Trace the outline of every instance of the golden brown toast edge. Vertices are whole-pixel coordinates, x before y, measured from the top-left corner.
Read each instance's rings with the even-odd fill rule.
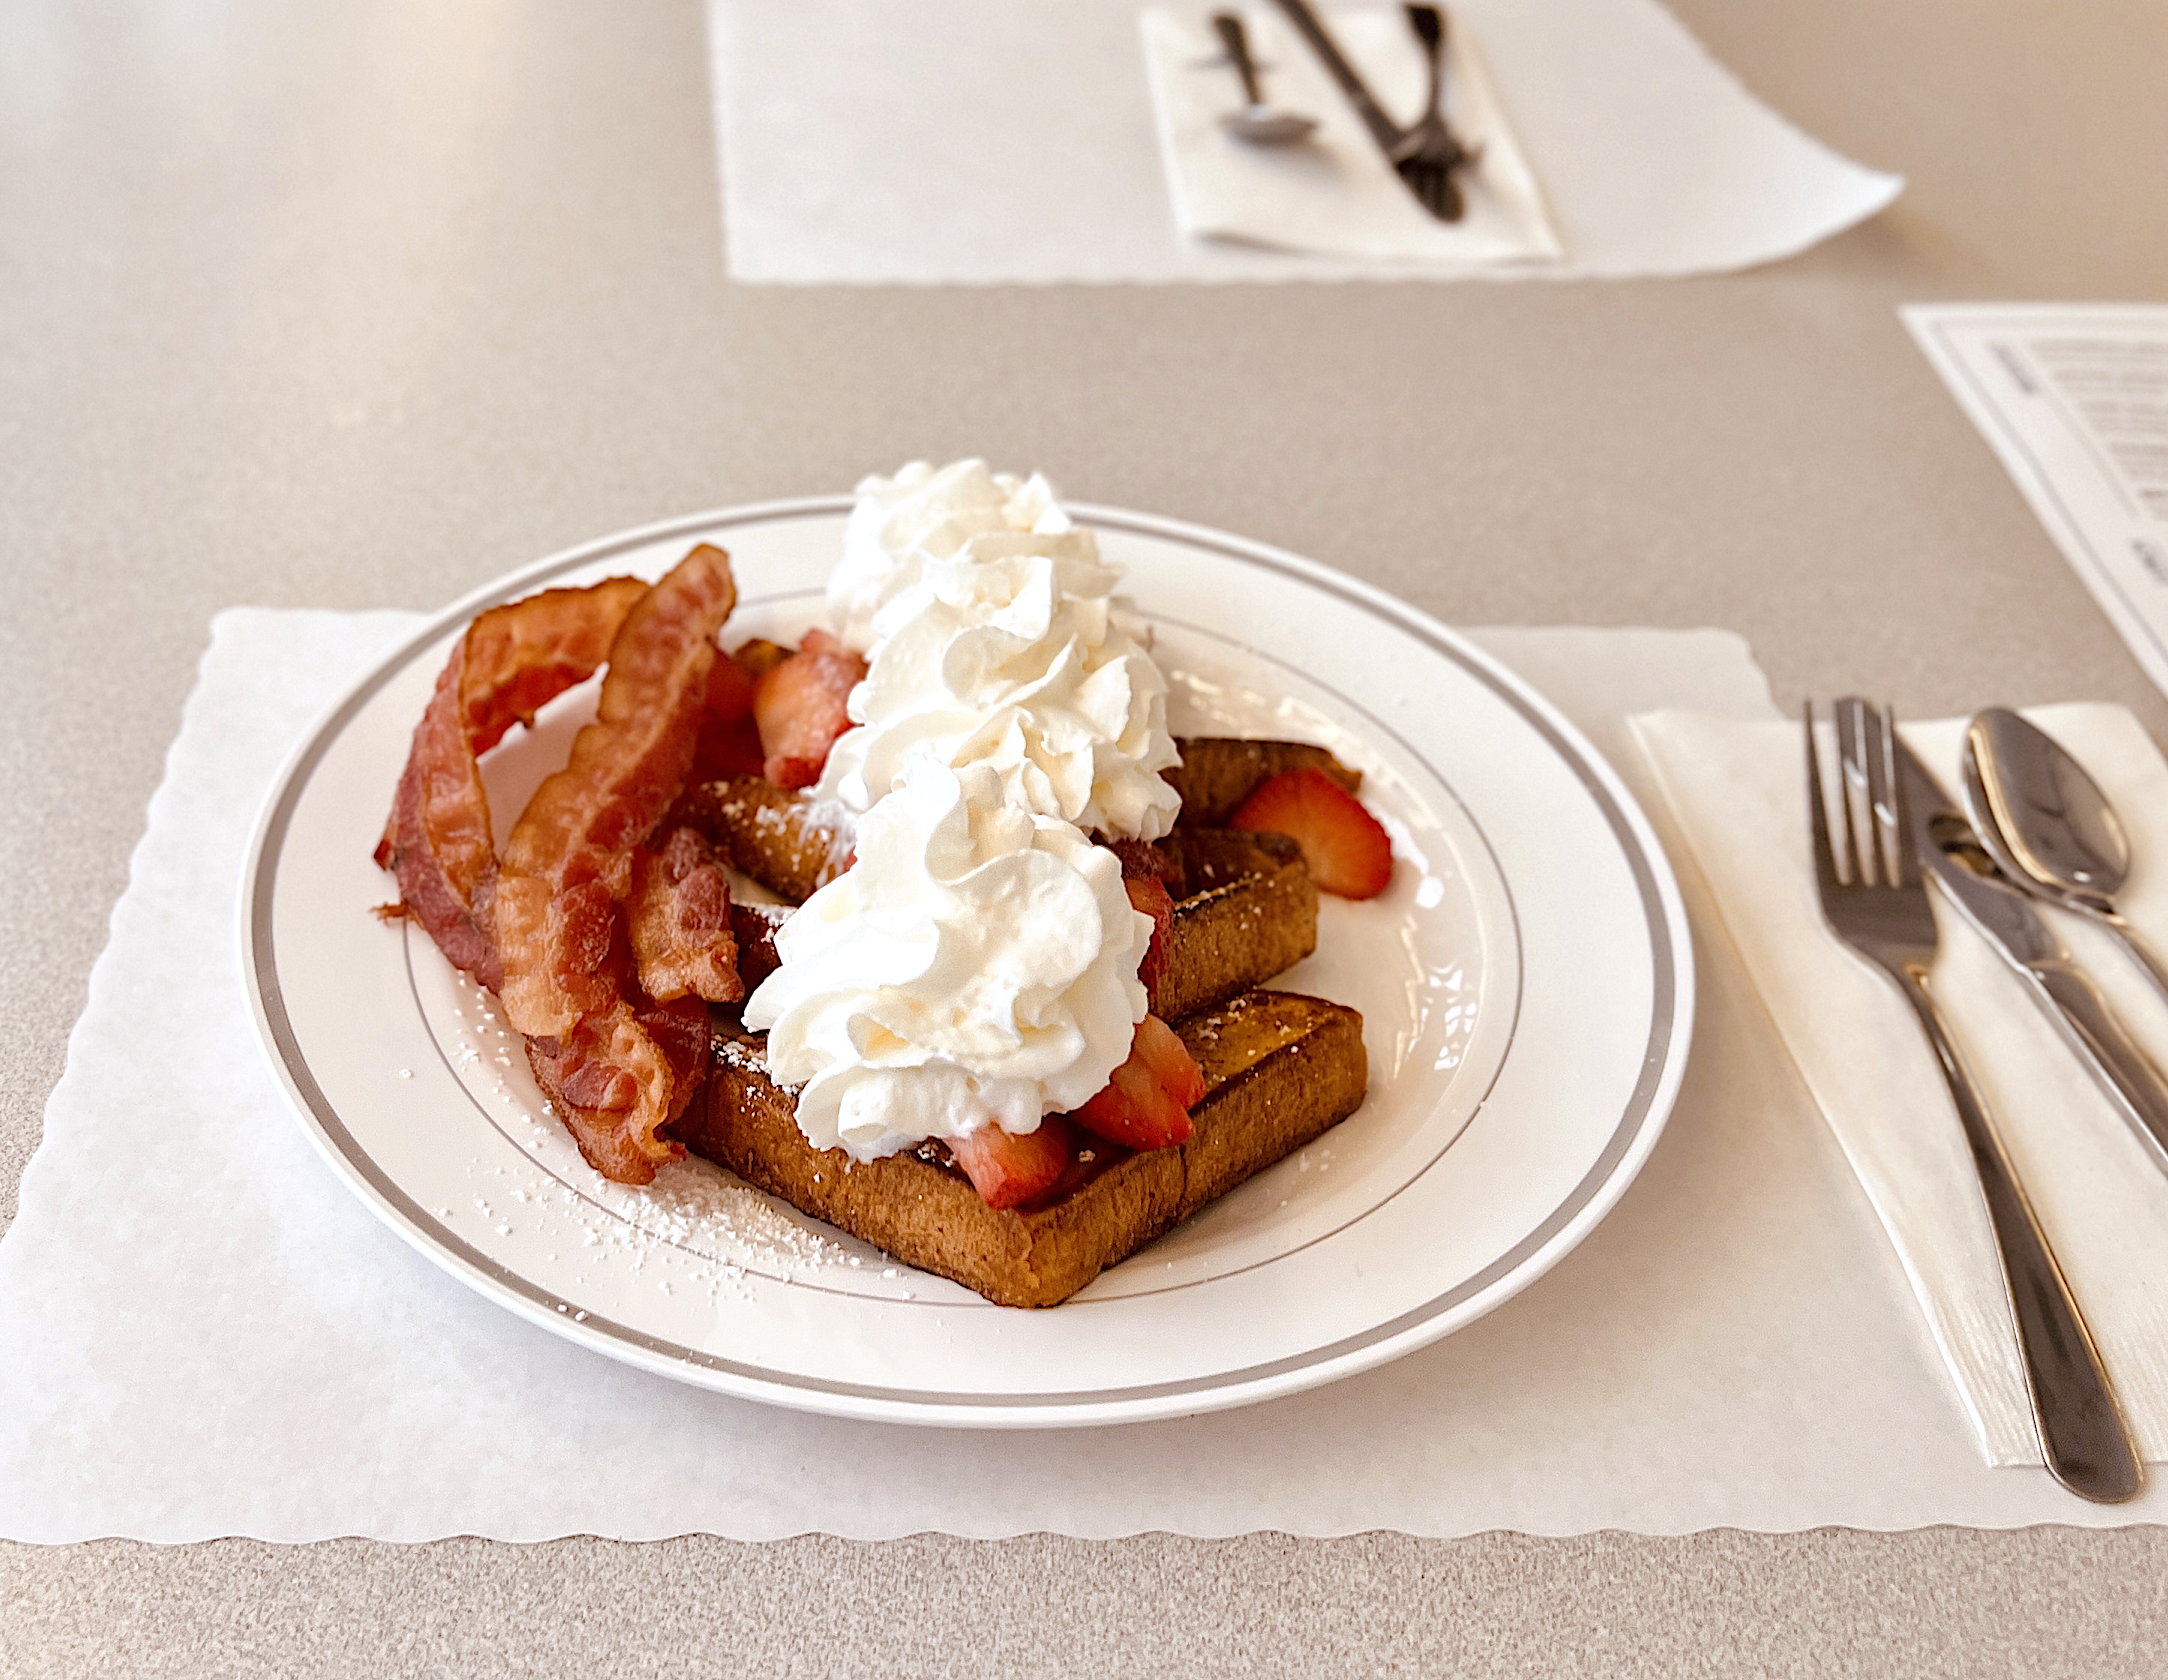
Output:
[[[800,794],[757,776],[736,776],[695,784],[686,789],[666,823],[688,823],[726,854],[733,868],[789,901],[801,902],[851,866],[855,845],[849,832],[823,824],[813,804]]]
[[[768,1078],[758,1038],[719,1035],[707,1088],[673,1130],[689,1148],[732,1169],[748,1182],[918,1268],[944,1275],[1004,1306],[1053,1306],[1206,1204],[1319,1135],[1360,1106],[1368,1083],[1360,1014],[1350,1008],[1301,994],[1255,990],[1177,1027],[1206,1076],[1207,1093],[1193,1111],[1195,1134],[1182,1146],[1135,1154],[1108,1149],[1114,1163],[1059,1201],[1030,1211],[990,1209],[959,1171],[907,1153],[864,1164],[812,1146],[796,1126],[793,1094]]]
[[[1165,960],[1152,993],[1152,1011],[1171,1023],[1213,1007],[1281,973],[1313,952],[1317,944],[1318,892],[1297,844],[1283,836],[1224,830],[1178,830],[1159,843],[1184,876],[1165,946]]]
[[[1178,822],[1184,826],[1221,828],[1256,788],[1275,775],[1301,768],[1317,768],[1354,794],[1360,790],[1361,772],[1344,765],[1326,748],[1301,742],[1213,737],[1187,737],[1175,741],[1182,760],[1175,768],[1162,773],[1183,799]]]

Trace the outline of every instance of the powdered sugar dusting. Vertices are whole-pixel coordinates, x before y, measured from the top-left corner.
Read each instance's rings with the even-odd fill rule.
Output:
[[[446,966],[443,998],[451,1007],[424,1011],[455,1076],[524,1160],[487,1153],[476,1165],[490,1187],[465,1207],[439,1208],[438,1215],[469,1239],[546,1240],[552,1286],[576,1289],[603,1279],[638,1282],[667,1297],[703,1292],[717,1304],[748,1298],[758,1283],[806,1283],[884,1299],[913,1299],[913,1291],[883,1280],[877,1251],[801,1214],[697,1156],[666,1165],[646,1187],[615,1184],[588,1167],[527,1069],[518,1035],[506,1026],[494,996]]]

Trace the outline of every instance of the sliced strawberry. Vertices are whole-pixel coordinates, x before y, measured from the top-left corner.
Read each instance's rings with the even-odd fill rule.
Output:
[[[757,679],[733,656],[722,654],[714,661],[693,762],[686,779],[692,785],[733,776],[758,776],[763,772],[764,758],[757,725],[752,714]]]
[[[1148,1015],[1139,1023],[1132,1046],[1132,1060],[1141,1060],[1161,1088],[1187,1114],[1206,1094],[1206,1081],[1201,1069],[1180,1037],[1158,1017]]]
[[[1155,1016],[1147,1015],[1138,1025],[1129,1058],[1115,1070],[1108,1085],[1072,1116],[1097,1136],[1142,1152],[1185,1142],[1194,1131],[1189,1112],[1205,1091],[1203,1075],[1179,1037]]]
[[[1095,838],[1115,852],[1120,859],[1125,879],[1152,879],[1172,888],[1181,880],[1181,869],[1163,848],[1152,842],[1130,838],[1108,838],[1094,834]]]
[[[1271,777],[1250,794],[1229,820],[1233,828],[1283,833],[1298,842],[1318,888],[1354,900],[1374,896],[1388,885],[1392,872],[1391,841],[1379,823],[1349,791],[1316,768],[1301,768]]]
[[[750,715],[720,722],[711,713],[705,719],[696,744],[694,760],[687,777],[688,786],[735,777],[758,777],[763,774],[765,759],[757,726]]]
[[[730,656],[757,681],[777,665],[791,656],[793,649],[765,638],[753,638],[741,644]]]
[[[821,630],[809,631],[801,650],[778,663],[759,679],[752,704],[764,755],[763,772],[769,780],[788,788],[805,787],[817,781],[833,743],[850,727],[846,709],[849,693],[866,674],[866,662]]]
[[[1074,1153],[1075,1133],[1061,1115],[1046,1115],[1035,1132],[1020,1134],[1009,1132],[990,1120],[968,1136],[947,1140],[951,1156],[990,1207],[1003,1210],[1033,1200],[1049,1191],[1067,1168]]]
[[[1165,851],[1147,840],[1094,837],[1116,853],[1121,862],[1125,888],[1134,908],[1153,917],[1155,930],[1140,965],[1139,978],[1148,993],[1154,990],[1163,976],[1174,915],[1174,898],[1170,889],[1182,878],[1180,869]]]
[[[1174,917],[1174,901],[1165,884],[1159,879],[1130,877],[1123,882],[1133,908],[1154,918],[1154,930],[1139,969],[1139,979],[1149,994],[1157,986],[1165,968],[1167,945]]]
[[[706,700],[707,713],[711,719],[725,722],[748,716],[752,713],[757,676],[735,658],[726,653],[718,656],[712,669]]]

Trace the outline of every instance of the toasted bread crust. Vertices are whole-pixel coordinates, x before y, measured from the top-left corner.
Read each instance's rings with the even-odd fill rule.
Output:
[[[1201,1207],[1319,1134],[1361,1105],[1368,1076],[1358,1013],[1303,994],[1250,990],[1315,950],[1318,894],[1298,846],[1284,837],[1215,828],[1262,781],[1287,769],[1314,765],[1352,789],[1361,779],[1322,749],[1295,743],[1206,739],[1185,744],[1184,825],[1158,843],[1175,867],[1175,910],[1151,1007],[1183,1036],[1208,1082],[1187,1144],[1140,1154],[1095,1142],[1045,1203],[1026,1209],[993,1210],[937,1146],[864,1164],[811,1146],[795,1124],[794,1095],[768,1078],[763,1044],[720,1011],[713,1066],[703,1097],[672,1129],[690,1149],[727,1165],[751,1183],[915,1266],[947,1276],[1006,1306],[1052,1306]],[[705,833],[740,871],[787,899],[802,901],[851,863],[851,838],[823,825],[808,800],[757,778],[740,776],[689,789],[674,816]],[[745,954],[774,960],[746,906]]]
[[[1281,835],[1198,829],[1177,831],[1159,843],[1180,871],[1174,916],[1165,947],[1166,959],[1152,991],[1152,1011],[1172,1023],[1214,1007],[1281,972],[1314,952],[1317,939],[1318,894],[1298,845]]]
[[[726,854],[733,868],[786,899],[800,903],[851,865],[855,841],[847,831],[827,824],[814,804],[799,793],[759,777],[737,775],[686,788],[669,820],[690,825]]]
[[[991,1209],[956,1169],[914,1153],[858,1164],[841,1152],[815,1150],[796,1126],[792,1093],[769,1080],[759,1038],[720,1033],[706,1092],[674,1130],[687,1147],[727,1166],[751,1183],[909,1263],[951,1278],[1003,1306],[1053,1306],[1206,1204],[1328,1129],[1362,1103],[1368,1078],[1358,1012],[1301,994],[1256,990],[1181,1024],[1178,1030],[1206,1076],[1207,1093],[1193,1111],[1195,1135],[1184,1145],[1135,1155],[1106,1145],[1080,1170],[1091,1175],[1047,1205],[1026,1209]]]
[[[688,787],[670,821],[690,824],[727,853],[734,868],[787,899],[800,903],[851,863],[852,843],[849,833],[824,824],[817,808],[802,795],[759,777],[739,776]],[[1317,768],[1354,793],[1363,778],[1323,747],[1290,741],[1195,737],[1177,741],[1183,760],[1164,775],[1183,797],[1179,823],[1184,828],[1221,829],[1244,800],[1269,777],[1298,768]]]
[[[1223,828],[1235,811],[1264,781],[1285,771],[1315,767],[1353,793],[1360,791],[1361,773],[1343,764],[1326,748],[1300,742],[1193,736],[1176,741],[1182,762],[1163,775],[1183,798],[1178,822],[1186,826]]]

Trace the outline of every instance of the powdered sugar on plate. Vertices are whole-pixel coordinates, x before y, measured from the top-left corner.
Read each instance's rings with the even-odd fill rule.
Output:
[[[720,1292],[750,1277],[782,1282],[820,1280],[832,1287],[861,1275],[878,1277],[877,1252],[797,1213],[710,1162],[693,1157],[665,1166],[647,1186],[616,1185],[586,1165],[527,1070],[517,1035],[505,1025],[497,1002],[482,986],[437,961],[424,935],[408,931],[417,1000],[448,1066],[499,1137],[513,1145],[516,1158],[496,1161],[486,1172],[503,1190],[474,1197],[472,1207],[436,1210],[455,1227],[471,1222],[503,1238],[528,1229],[555,1233],[561,1246],[637,1276],[654,1269],[659,1289],[683,1288],[654,1264],[667,1251],[706,1262],[696,1270],[711,1291]],[[895,1291],[876,1287],[864,1292],[887,1295]]]

